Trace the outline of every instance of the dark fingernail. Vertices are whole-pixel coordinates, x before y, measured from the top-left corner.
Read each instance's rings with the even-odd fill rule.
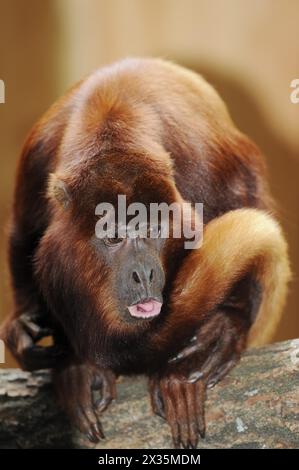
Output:
[[[98,427],[99,431],[102,439],[105,439],[106,438],[102,428],[101,422],[100,424],[99,422]]]
[[[87,436],[90,442],[95,443],[99,442],[99,440],[95,435],[93,432],[89,431],[87,434]]]
[[[188,441],[186,442],[182,442],[182,446],[184,449],[188,449],[189,448],[189,444]]]
[[[175,362],[183,358],[183,354],[180,353],[167,361],[170,363]]]
[[[195,449],[197,448],[198,440],[199,439],[196,438],[192,439],[192,441],[190,441],[190,447],[191,449]]]
[[[175,449],[179,449],[180,448],[180,444],[179,440],[177,440],[173,439],[173,444]]]
[[[98,427],[97,423],[93,423],[95,424],[92,424],[92,432],[98,436],[100,435],[100,431]]]
[[[194,372],[189,376],[187,381],[190,383],[194,383],[195,382],[203,377],[203,373],[201,371],[198,371]]]
[[[210,381],[207,386],[208,390],[209,389],[213,388],[216,384],[216,381],[214,380],[212,381]]]
[[[101,428],[98,423],[94,423],[92,426],[93,433],[95,434],[98,439],[100,439],[104,438],[103,432]]]

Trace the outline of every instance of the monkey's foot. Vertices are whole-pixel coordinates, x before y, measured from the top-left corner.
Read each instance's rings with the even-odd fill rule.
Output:
[[[150,390],[152,406],[154,412],[165,419],[170,426],[174,445],[175,448],[197,448],[199,434],[203,438],[205,434],[205,428],[204,407],[206,392],[206,386],[204,382],[200,380],[193,382],[173,374],[157,378],[159,377],[150,378]]]
[[[15,318],[9,318],[1,331],[0,336],[5,342],[14,356],[20,364],[22,369],[30,371],[55,367],[67,353],[58,345],[48,346],[40,346],[36,344],[42,338],[52,335],[52,330],[42,324],[41,317],[35,313],[27,312]]]
[[[102,411],[104,411],[110,403],[116,397],[115,376],[110,370],[103,370],[87,364],[71,364],[61,369],[53,371],[53,379],[59,403],[67,414],[72,422],[91,442],[96,443],[105,438],[99,417]],[[100,391],[100,398],[96,399],[94,395],[94,391]]]

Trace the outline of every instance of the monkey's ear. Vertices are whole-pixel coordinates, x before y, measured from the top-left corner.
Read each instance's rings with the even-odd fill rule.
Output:
[[[67,208],[71,201],[71,198],[66,184],[63,180],[63,179],[58,176],[54,173],[51,173],[49,176],[48,189],[47,193],[49,198],[55,199],[63,208]]]

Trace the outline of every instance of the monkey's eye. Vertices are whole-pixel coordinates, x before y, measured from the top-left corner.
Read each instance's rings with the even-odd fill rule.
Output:
[[[115,246],[119,245],[123,242],[124,238],[114,237],[115,238],[110,238],[106,237],[108,238],[104,238],[104,242],[106,246],[110,247],[111,246]]]

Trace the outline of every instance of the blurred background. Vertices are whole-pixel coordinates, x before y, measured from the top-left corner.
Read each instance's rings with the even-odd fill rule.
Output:
[[[290,82],[299,76],[299,37],[298,32],[299,0],[147,0],[0,0],[0,79],[4,80],[6,88],[6,103],[0,105],[0,277],[0,323],[10,310],[12,303],[6,259],[6,228],[10,210],[16,165],[24,138],[36,120],[69,86],[96,68],[125,56],[158,56],[170,59],[202,73],[216,88],[225,100],[238,127],[256,141],[263,151],[267,160],[272,191],[278,203],[280,219],[288,238],[294,275],[285,314],[277,333],[275,340],[299,337],[299,243],[299,106],[290,101]],[[6,367],[14,364],[11,357],[7,357]]]

